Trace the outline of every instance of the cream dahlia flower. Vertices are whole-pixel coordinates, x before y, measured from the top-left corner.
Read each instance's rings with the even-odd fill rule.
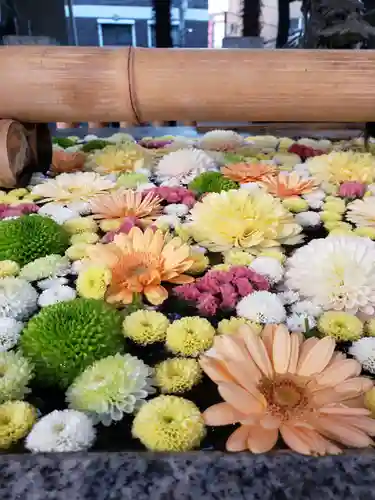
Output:
[[[36,186],[32,189],[32,194],[40,196],[45,201],[63,202],[82,201],[87,201],[93,196],[104,191],[107,191],[115,187],[115,182],[93,172],[82,172],[78,173],[65,173]]]
[[[319,306],[326,310],[341,310],[352,313],[362,312],[371,315],[375,314],[375,243],[369,239],[349,235],[351,236],[331,236],[324,239],[317,239],[298,249],[286,262],[285,284],[290,289],[299,292],[301,296],[311,300],[314,305]]]
[[[370,436],[375,435],[375,422],[363,403],[353,400],[372,388],[372,380],[359,376],[362,366],[354,359],[346,359],[344,354],[334,352],[335,342],[332,338],[326,337],[320,340],[313,337],[306,340],[298,333],[290,334],[284,325],[267,325],[259,337],[249,326],[241,326],[238,334],[216,337],[213,349],[200,358],[200,363],[204,371],[218,386],[218,390],[224,401],[209,408],[203,414],[206,424],[215,426],[239,423],[239,427],[231,434],[226,444],[227,451],[240,451],[248,449],[254,453],[265,453],[276,445],[280,433],[285,444],[295,451],[307,455],[339,454],[342,450],[336,443],[351,447],[364,448],[374,444]]]
[[[362,199],[358,199],[348,204],[347,208],[346,219],[351,222],[357,226],[361,227],[365,226],[366,227],[375,227],[375,198],[374,196]]]
[[[215,130],[207,132],[203,135],[199,142],[199,147],[203,149],[215,151],[232,151],[244,145],[245,141],[241,135],[236,132],[229,130]]]
[[[335,152],[324,155],[317,156],[308,160],[306,164],[310,172],[319,183],[328,183],[338,185],[347,181],[356,181],[368,184],[374,181],[375,177],[375,157],[368,153],[344,152]]]
[[[195,204],[191,211],[190,220],[187,227],[194,239],[201,245],[213,251],[218,252],[229,250],[234,247],[238,247],[256,251],[266,247],[278,246],[282,244],[296,244],[302,240],[301,233],[302,227],[295,222],[291,213],[283,207],[279,200],[262,190],[255,191],[239,190],[232,190],[225,192],[207,194],[202,201]]]
[[[173,181],[177,184],[187,184],[195,178],[199,174],[206,171],[215,169],[216,165],[213,159],[203,151],[191,148],[186,148],[166,154],[159,162],[155,168],[155,172],[159,182]]]

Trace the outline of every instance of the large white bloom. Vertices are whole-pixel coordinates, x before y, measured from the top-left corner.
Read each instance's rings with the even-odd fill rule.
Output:
[[[73,410],[68,410],[58,411],[56,410],[45,416],[35,424],[27,438],[25,444],[26,448],[33,452],[69,452],[85,450],[91,447],[95,439],[95,430],[92,421],[84,413]]]
[[[354,224],[359,227],[366,226],[375,227],[375,197],[370,197],[362,199],[358,199],[348,204],[347,208],[346,219]]]
[[[155,169],[155,172],[159,182],[168,181],[174,181],[183,184],[187,184],[193,180],[198,175],[203,172],[216,169],[216,164],[212,158],[203,151],[191,148],[192,149],[182,149],[170,153],[166,155],[160,160]]]
[[[281,301],[277,295],[266,291],[257,291],[246,296],[239,301],[236,307],[237,315],[258,323],[283,323],[286,318],[286,311]]]
[[[324,239],[313,240],[307,245],[298,249],[287,261],[286,279],[285,283],[287,287],[300,293],[302,297],[309,299],[316,305],[321,307],[325,310],[343,310],[354,314],[359,311],[371,315],[375,313],[375,243],[369,239],[355,236],[331,236]]]
[[[22,320],[26,319],[36,310],[37,306],[38,293],[36,291],[26,280],[13,277],[6,277],[4,278],[0,278],[0,317],[9,317],[18,320]]]
[[[236,132],[229,130],[219,130],[213,130],[205,133],[199,141],[199,146],[203,149],[217,151],[231,151],[244,145],[245,144],[245,140],[241,135]]]

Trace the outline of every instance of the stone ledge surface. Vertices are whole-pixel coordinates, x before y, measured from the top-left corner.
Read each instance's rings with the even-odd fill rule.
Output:
[[[249,454],[226,454],[218,452],[199,452],[184,454],[122,453],[91,453],[31,455],[10,455],[4,454],[0,456],[0,500],[201,500],[303,500],[307,499],[318,500],[345,499],[366,500],[375,499],[375,483],[374,452],[350,452],[338,457],[313,458],[285,452],[256,456]]]

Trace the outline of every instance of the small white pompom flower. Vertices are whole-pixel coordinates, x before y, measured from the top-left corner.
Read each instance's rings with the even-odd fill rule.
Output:
[[[37,302],[38,294],[37,292],[28,281],[19,278],[11,277],[7,277],[5,278],[0,278],[0,317],[8,317],[20,320],[28,319],[37,308]]]
[[[296,214],[295,217],[295,221],[303,227],[315,227],[320,225],[321,221],[320,214],[316,212],[311,211],[307,211],[305,212],[301,212]]]
[[[164,213],[168,215],[171,215],[179,217],[185,216],[189,211],[189,207],[187,205],[183,204],[168,204],[164,209]]]
[[[349,349],[349,353],[362,365],[363,369],[371,373],[371,374],[375,374],[375,337],[366,337],[355,341]]]
[[[291,290],[286,290],[278,293],[278,296],[281,301],[284,305],[289,305],[293,304],[299,300],[300,299],[300,295],[296,292]]]
[[[52,202],[44,205],[40,209],[38,213],[41,215],[47,216],[54,220],[57,223],[61,225],[65,222],[69,220],[74,218],[79,217],[79,212],[71,210],[71,209],[63,206],[57,203]]]
[[[320,306],[315,304],[311,301],[307,300],[303,300],[297,302],[293,304],[291,309],[293,313],[306,315],[314,317],[316,317],[320,316],[323,312],[323,310]]]
[[[14,347],[18,342],[22,330],[24,325],[22,322],[18,321],[13,318],[4,317],[0,319],[0,352],[8,351]]]
[[[263,188],[256,182],[248,182],[246,183],[240,184],[240,189],[244,189],[250,192],[256,192],[261,190]]]
[[[284,273],[284,269],[279,260],[271,257],[265,256],[260,256],[255,258],[248,267],[259,274],[264,276],[272,284],[278,283],[282,278]]]
[[[240,300],[236,307],[237,315],[258,323],[281,323],[285,321],[286,317],[286,311],[281,301],[277,295],[266,291],[257,291],[246,296]]]
[[[180,219],[175,215],[161,215],[154,221],[154,225],[161,229],[170,227],[173,228],[179,225],[180,223]]]
[[[67,204],[66,207],[76,213],[78,213],[81,215],[87,215],[91,213],[91,206],[90,202],[84,201],[74,201]]]
[[[35,424],[25,441],[25,445],[27,449],[35,453],[40,452],[73,452],[85,450],[91,447],[94,442],[96,433],[91,419],[81,412],[73,410],[67,410],[59,411],[55,410],[42,418]]]
[[[314,317],[303,314],[298,314],[294,313],[287,317],[286,321],[289,331],[294,332],[298,332],[305,333],[316,326],[316,321]]]
[[[76,298],[76,292],[73,288],[63,285],[62,286],[58,286],[44,290],[39,297],[38,304],[40,307],[44,307],[55,304],[59,302],[63,302],[72,300]]]
[[[67,278],[63,277],[59,277],[57,278],[48,278],[37,282],[37,286],[42,290],[46,290],[50,288],[60,287],[58,286],[66,285],[69,281]]]

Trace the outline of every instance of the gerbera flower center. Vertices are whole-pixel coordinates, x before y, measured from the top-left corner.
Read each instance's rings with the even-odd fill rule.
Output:
[[[280,418],[283,420],[288,420],[292,414],[294,419],[298,413],[303,413],[307,408],[309,400],[306,388],[303,384],[298,383],[298,381],[288,377],[277,377],[273,380],[265,379],[260,383],[259,390],[265,397],[267,401],[269,410],[271,414]]]

